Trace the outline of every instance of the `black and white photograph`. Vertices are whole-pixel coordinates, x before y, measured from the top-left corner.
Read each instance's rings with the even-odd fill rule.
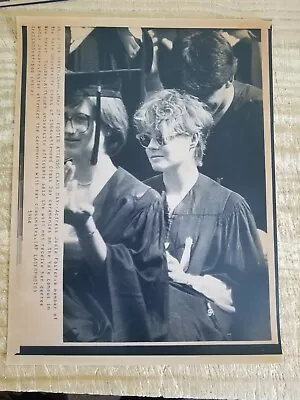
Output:
[[[258,341],[271,339],[269,306],[266,212],[264,134],[260,50],[260,32],[248,30],[178,29],[142,29],[135,31],[125,28],[94,28],[76,42],[72,40],[72,30],[66,30],[67,55],[65,101],[65,179],[66,197],[64,216],[67,230],[64,249],[64,340],[72,342],[233,341]]]
[[[59,329],[60,342],[55,344],[39,339],[38,343],[26,344],[19,354],[56,356],[129,355],[274,355],[281,354],[278,319],[275,214],[271,124],[272,116],[268,43],[271,38],[271,30],[243,22],[242,27],[206,27],[149,27],[78,26],[64,25],[64,109],[59,121],[64,121],[64,132],[60,136],[63,158],[59,213],[62,226],[62,265],[58,291],[60,311],[54,318]],[[45,298],[50,297],[50,283],[46,280]],[[50,300],[45,307],[51,309]]]

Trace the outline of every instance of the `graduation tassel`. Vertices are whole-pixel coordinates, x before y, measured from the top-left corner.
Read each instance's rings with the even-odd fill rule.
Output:
[[[102,90],[101,85],[97,87],[96,108],[96,119],[95,136],[93,149],[91,158],[90,163],[92,165],[96,165],[98,161],[99,146],[101,129],[101,98]]]

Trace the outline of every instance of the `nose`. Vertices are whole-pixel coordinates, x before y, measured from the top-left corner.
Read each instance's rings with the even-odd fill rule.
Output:
[[[70,119],[66,119],[65,126],[65,134],[71,136],[73,136],[75,133],[75,131],[72,124]]]
[[[158,149],[160,146],[156,139],[157,138],[152,137],[148,146],[147,149],[154,150]]]

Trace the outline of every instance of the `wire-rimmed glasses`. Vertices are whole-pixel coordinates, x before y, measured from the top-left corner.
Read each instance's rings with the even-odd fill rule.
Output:
[[[143,148],[147,148],[149,145],[152,139],[155,139],[159,146],[165,146],[167,143],[169,141],[160,134],[154,135],[146,133],[141,133],[143,134],[137,134],[136,137],[140,144]],[[172,138],[167,138],[170,139]]]
[[[75,113],[71,115],[71,116],[66,113],[65,114],[65,128],[66,126],[68,121],[70,121],[72,128],[74,132],[79,134],[83,134],[87,132],[90,126],[90,123],[91,117],[83,113]]]

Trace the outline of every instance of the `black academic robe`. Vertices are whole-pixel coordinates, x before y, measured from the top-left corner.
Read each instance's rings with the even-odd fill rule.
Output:
[[[173,341],[227,340],[262,340],[270,338],[268,291],[268,273],[258,236],[254,219],[247,203],[240,195],[227,189],[203,174],[199,174],[198,180],[189,192],[168,218],[166,231],[167,235],[165,240],[169,245],[168,250],[177,260],[181,260],[185,245],[186,238],[190,237],[192,241],[191,257],[186,273],[197,276],[207,274],[217,278],[223,282],[232,290],[233,304],[236,309],[236,314],[231,314],[222,310],[212,301],[188,286],[170,281],[170,315],[168,340]],[[163,193],[165,189],[161,175],[145,181],[159,192]]]
[[[97,227],[107,245],[107,259],[99,268],[96,273],[85,261],[77,262],[64,260],[64,341],[92,342],[161,341],[165,339],[167,329],[168,311],[168,278],[164,250],[164,226],[162,202],[157,192],[139,181],[123,169],[119,168],[98,195],[94,202],[95,211],[93,216]]]
[[[266,193],[265,170],[264,137],[264,122],[262,96],[261,90],[255,87],[234,81],[234,98],[229,108],[213,129],[208,138],[201,172],[235,192],[239,193],[246,200],[250,207],[255,218],[257,227],[263,231],[267,231],[266,215]]]

